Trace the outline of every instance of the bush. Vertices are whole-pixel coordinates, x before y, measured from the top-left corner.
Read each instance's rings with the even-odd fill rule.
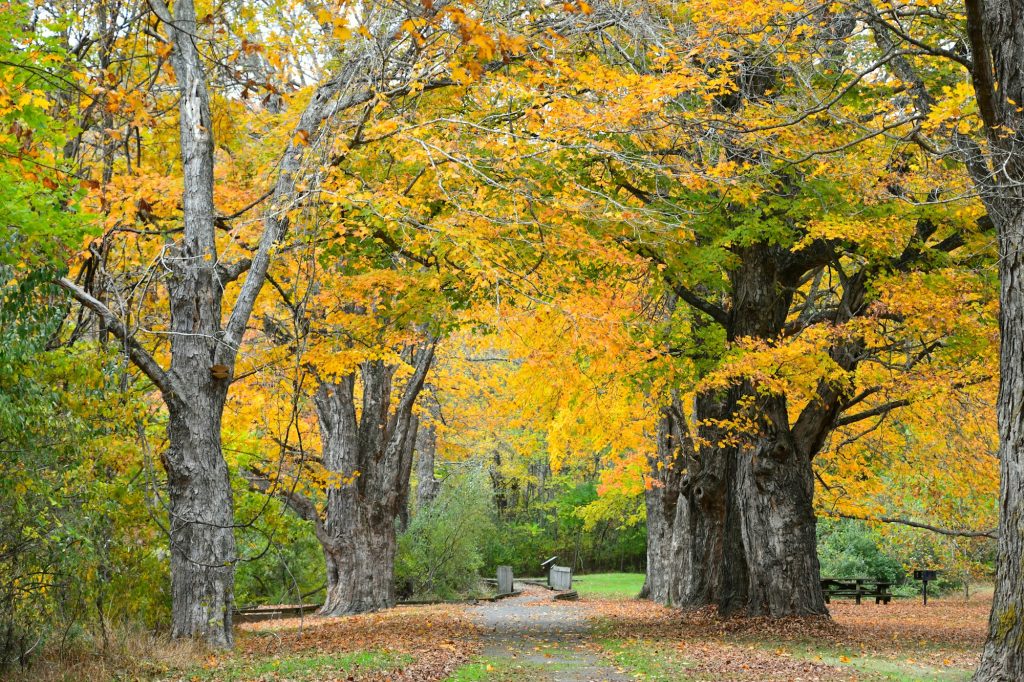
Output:
[[[965,580],[970,581],[971,573],[963,567],[968,559],[958,556],[943,545],[949,540],[918,529],[894,527],[877,530],[860,521],[844,519],[818,519],[818,552],[822,577],[861,577],[884,578],[893,582],[892,594],[903,597],[918,596],[921,591],[921,583],[912,579],[911,570],[916,567],[938,569],[938,579],[929,583],[929,593],[936,596],[963,588]],[[984,546],[979,549],[969,545],[976,555],[984,558]],[[979,567],[978,574],[985,574]]]
[[[494,530],[490,515],[491,495],[488,482],[482,472],[474,472],[450,476],[445,482],[439,495],[431,504],[416,510],[407,529],[399,535],[395,571],[398,593],[403,596],[448,599],[473,592],[477,586],[479,569],[483,564],[482,547],[486,539]]]
[[[861,522],[843,519],[839,520],[818,519],[818,554],[821,565],[821,575],[827,577],[856,577],[883,578],[896,583],[903,583],[906,577],[905,571],[900,561],[883,550],[875,532]]]
[[[148,481],[134,426],[145,427],[148,410],[141,396],[147,387],[133,387],[120,358],[99,345],[82,343],[75,347],[49,347],[60,323],[59,310],[45,305],[55,293],[47,282],[51,273],[39,272],[18,279],[0,264],[0,308],[0,613],[0,674],[6,668],[29,665],[42,651],[68,651],[80,640],[94,640],[107,650],[111,628],[127,622],[154,627],[168,620],[167,559],[151,549],[161,536],[145,507]]]

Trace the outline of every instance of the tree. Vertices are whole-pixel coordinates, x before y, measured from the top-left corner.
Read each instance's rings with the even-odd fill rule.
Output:
[[[1024,19],[1017,4],[1008,0],[966,0],[967,35],[971,49],[971,75],[979,113],[987,134],[988,166],[979,169],[977,158],[967,158],[978,190],[996,227],[999,245],[1000,305],[1000,388],[997,406],[1000,470],[1000,516],[996,584],[987,640],[975,680],[1012,680],[1024,677],[1024,567],[1021,563],[1024,557],[1024,505],[1021,436],[1024,429],[1021,406],[1024,395],[1022,363],[1024,356],[1024,296],[1019,286],[1024,269],[1024,191],[1020,182],[1024,177],[1024,156],[1019,148],[1024,132],[1024,119],[1019,102],[1024,101]]]
[[[562,221],[563,243],[581,234],[613,243],[645,261],[680,303],[666,348],[692,363],[696,374],[673,388],[687,409],[659,431],[679,434],[656,461],[662,472],[685,472],[678,504],[663,499],[664,480],[650,492],[658,518],[683,520],[673,541],[686,558],[668,562],[683,567],[681,587],[658,591],[692,605],[715,604],[723,611],[776,616],[825,613],[815,555],[813,461],[835,427],[875,417],[908,402],[890,382],[876,383],[873,364],[899,347],[905,370],[914,374],[925,359],[942,355],[948,328],[934,329],[922,336],[902,321],[903,312],[881,310],[877,292],[917,273],[951,273],[962,246],[985,230],[987,222],[959,211],[908,208],[964,184],[958,169],[936,168],[929,174],[911,173],[915,161],[888,137],[911,133],[916,120],[885,78],[872,79],[901,56],[895,48],[851,33],[853,23],[841,7],[807,13],[802,6],[778,4],[737,15],[731,3],[706,2],[677,18],[672,7],[653,3],[628,19],[596,7],[590,19],[602,38],[583,60],[561,59],[532,78],[544,86],[514,90],[521,107],[537,113],[519,118],[525,140],[545,140],[563,172],[545,186],[551,204],[580,217]],[[583,88],[588,105],[583,111],[573,105]],[[593,45],[593,34],[584,34],[581,44]]]
[[[396,520],[407,501],[418,418],[413,413],[413,408],[433,359],[435,341],[431,339],[418,346],[410,346],[404,353],[413,370],[395,402],[392,397],[393,380],[397,365],[378,360],[368,360],[359,366],[362,389],[362,407],[358,421],[354,393],[356,374],[350,374],[321,384],[315,397],[322,435],[324,465],[328,471],[354,478],[353,482],[329,489],[322,531],[318,529],[327,561],[327,597],[321,613],[329,616],[365,612],[395,606],[394,565],[396,549]]]
[[[224,251],[237,251],[237,245],[218,235],[226,219],[215,205],[215,168],[218,157],[211,97],[211,79],[217,67],[205,59],[196,36],[206,36],[214,16],[199,18],[193,0],[178,0],[170,7],[159,1],[149,4],[167,37],[158,41],[156,53],[168,56],[175,76],[182,183],[181,237],[162,251],[159,261],[168,274],[165,280],[168,313],[165,324],[170,344],[170,365],[165,368],[135,329],[100,300],[68,278],[59,281],[81,304],[90,309],[122,344],[129,357],[159,391],[168,413],[168,451],[162,459],[168,476],[174,636],[203,638],[215,646],[230,647],[233,640],[231,625],[233,571],[236,555],[230,475],[221,447],[222,414],[249,319],[264,284],[274,253],[296,210],[309,195],[308,159],[317,157],[327,124],[349,109],[369,106],[382,92],[401,97],[418,71],[422,51],[412,32],[397,30],[405,19],[427,22],[438,15],[440,7],[382,7],[362,18],[364,35],[333,51],[339,63],[335,71],[320,81],[282,147],[271,189],[244,208],[242,213],[263,204],[262,229],[250,254],[227,260]],[[346,20],[324,8],[315,18],[327,36],[349,37]],[[238,291],[227,297],[228,287],[241,279]],[[250,54],[258,48],[242,46],[238,55]],[[143,220],[166,218],[144,214]]]

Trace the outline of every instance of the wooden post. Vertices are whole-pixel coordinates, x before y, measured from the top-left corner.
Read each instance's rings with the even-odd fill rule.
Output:
[[[512,567],[507,565],[497,566],[497,572],[498,594],[509,594],[513,592],[513,586],[514,582],[513,577]]]

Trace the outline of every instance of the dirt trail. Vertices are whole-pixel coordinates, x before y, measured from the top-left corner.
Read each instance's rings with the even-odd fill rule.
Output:
[[[471,613],[484,632],[484,659],[493,661],[499,675],[506,673],[510,679],[550,682],[624,682],[634,679],[614,669],[588,648],[591,627],[583,606],[577,602],[553,602],[554,593],[539,587],[517,583],[515,588],[523,591],[521,595],[475,607]]]

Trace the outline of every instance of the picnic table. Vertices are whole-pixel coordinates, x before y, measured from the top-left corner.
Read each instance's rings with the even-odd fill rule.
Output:
[[[826,603],[830,603],[832,597],[854,597],[858,605],[863,597],[874,598],[876,604],[883,603],[888,604],[893,596],[889,592],[892,582],[887,580],[870,578],[821,578],[821,585]]]

